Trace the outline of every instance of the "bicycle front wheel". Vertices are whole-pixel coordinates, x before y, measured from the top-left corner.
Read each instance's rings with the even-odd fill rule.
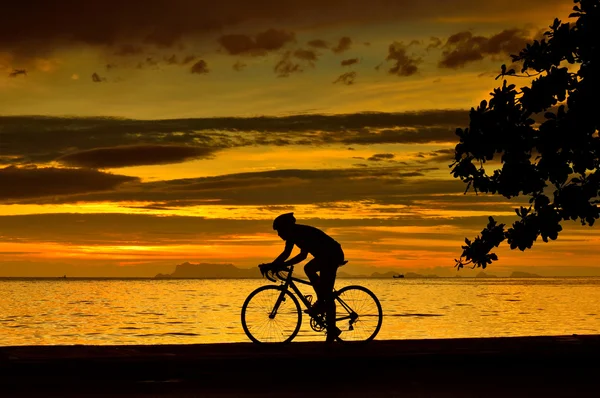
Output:
[[[351,341],[364,342],[371,341],[377,334],[382,326],[383,314],[381,305],[375,294],[366,288],[361,286],[347,286],[338,291],[336,301],[336,325],[342,332],[337,340],[344,341]]]
[[[291,341],[298,333],[301,325],[302,318],[302,314],[300,306],[295,296],[288,291],[276,286],[263,286],[252,292],[245,301],[242,307],[241,320],[243,329],[247,336],[255,343],[286,343]]]

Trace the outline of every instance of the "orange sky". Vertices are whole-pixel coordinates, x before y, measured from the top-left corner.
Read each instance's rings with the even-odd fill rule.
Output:
[[[0,276],[63,275],[148,276],[172,270],[179,262],[231,263],[246,268],[275,258],[283,245],[271,228],[271,220],[281,212],[294,211],[300,222],[321,227],[341,242],[350,261],[346,272],[365,273],[380,270],[415,271],[454,275],[453,265],[465,236],[474,237],[483,227],[489,214],[510,225],[519,200],[462,194],[465,187],[447,173],[456,140],[454,129],[468,125],[468,112],[499,83],[493,79],[502,64],[555,18],[567,16],[573,3],[564,0],[506,1],[318,1],[314,0],[274,2],[155,0],[140,3],[107,1],[99,8],[73,9],[67,1],[12,3],[4,15],[12,15],[0,28]],[[499,249],[500,259],[488,272],[502,274],[516,268],[548,274],[596,274],[598,233],[569,223],[557,242],[537,245],[525,254]]]

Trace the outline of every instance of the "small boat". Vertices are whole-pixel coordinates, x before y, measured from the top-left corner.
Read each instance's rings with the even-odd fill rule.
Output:
[[[398,275],[393,275],[393,278],[404,278],[404,274],[400,274]]]

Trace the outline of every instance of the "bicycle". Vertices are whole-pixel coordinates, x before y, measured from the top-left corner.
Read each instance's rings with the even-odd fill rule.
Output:
[[[261,286],[249,294],[242,307],[241,316],[242,327],[247,336],[255,343],[287,343],[293,340],[299,332],[302,322],[302,312],[298,299],[304,304],[310,317],[310,327],[317,332],[323,332],[327,330],[327,324],[324,314],[311,314],[311,295],[304,295],[295,284],[298,283],[312,286],[310,281],[298,278],[293,276],[294,265],[274,271],[270,270],[265,274],[266,278],[273,282],[283,282],[278,286]],[[383,317],[382,307],[377,297],[368,289],[362,286],[352,285],[341,288],[338,292],[334,288],[333,295],[336,305],[336,326],[342,331],[337,340],[344,342],[350,341],[361,342],[367,342],[373,340],[381,328]]]

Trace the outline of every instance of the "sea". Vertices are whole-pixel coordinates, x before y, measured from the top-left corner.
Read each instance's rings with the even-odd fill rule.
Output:
[[[270,282],[259,279],[186,279],[14,279],[0,279],[0,346],[33,345],[89,345],[188,344],[250,342],[242,330],[240,315],[243,302],[253,290]],[[362,285],[373,291],[380,300],[384,314],[383,325],[376,339],[431,339],[477,337],[586,334],[600,334],[600,278],[586,277],[567,278],[501,278],[337,279],[336,289],[348,285]],[[301,330],[295,341],[324,341],[325,335],[311,330],[308,317],[304,316]],[[308,285],[302,291],[306,294],[313,293]]]

